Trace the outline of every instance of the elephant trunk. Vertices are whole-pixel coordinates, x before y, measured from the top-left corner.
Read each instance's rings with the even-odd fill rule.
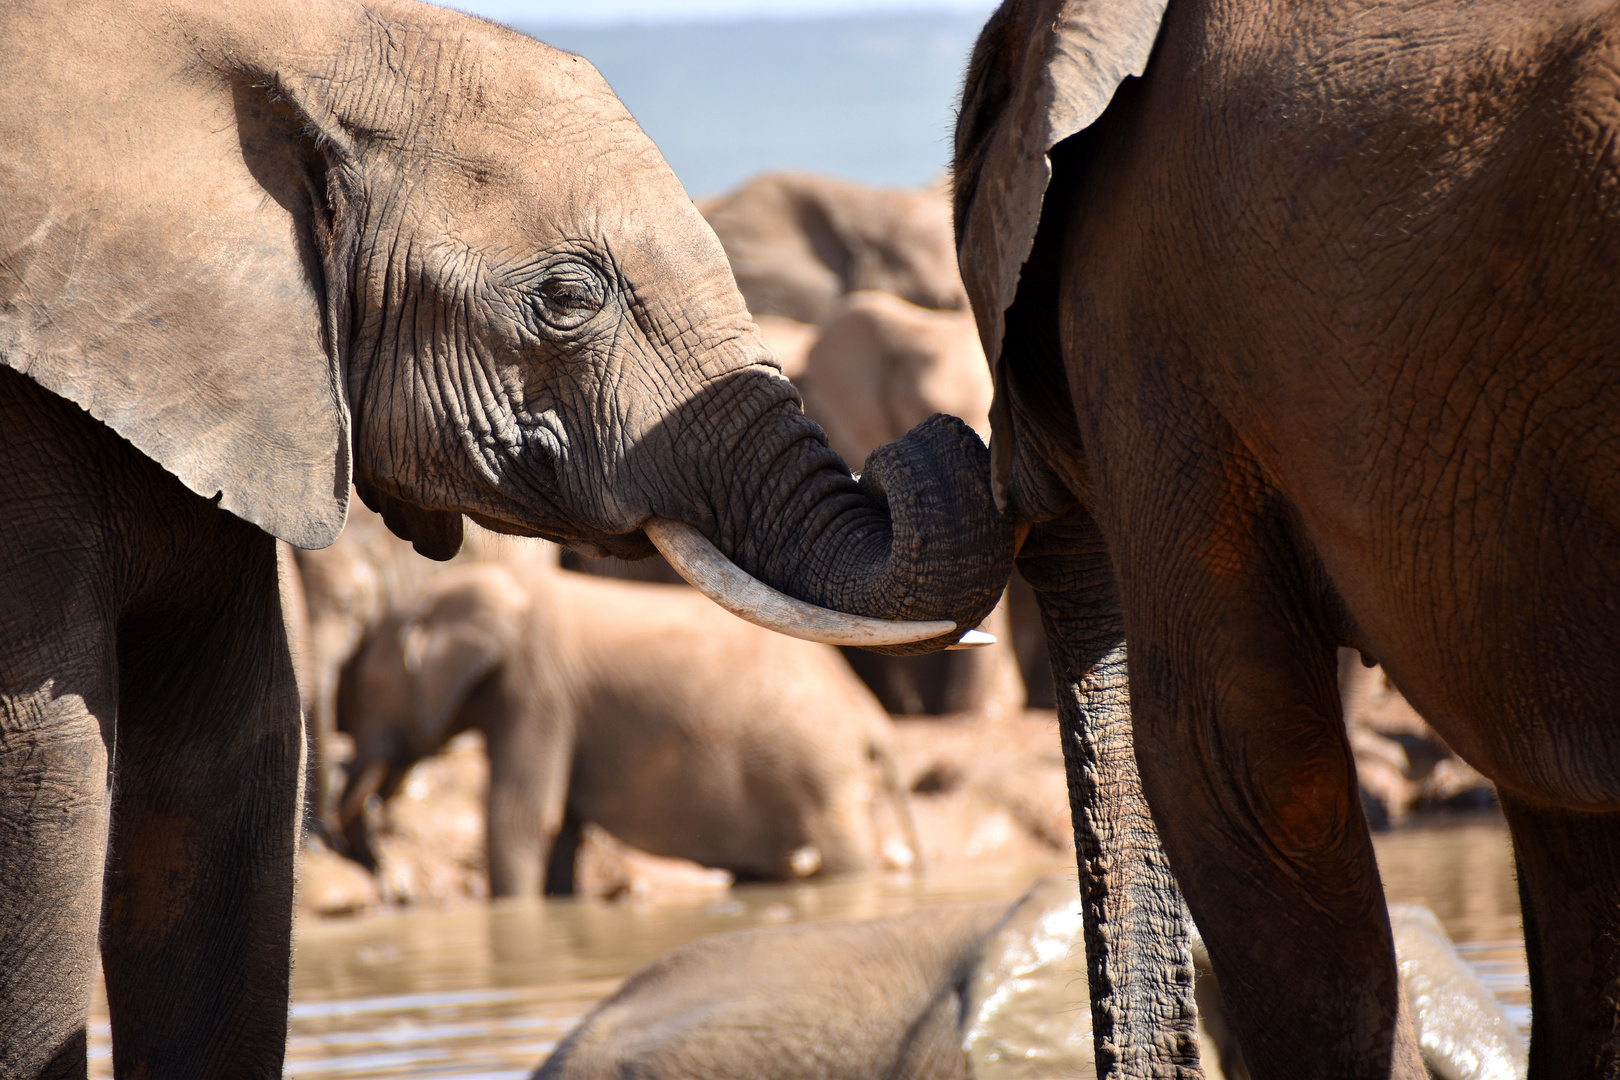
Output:
[[[990,489],[989,454],[977,434],[956,418],[937,414],[897,441],[872,452],[858,481],[828,445],[820,428],[803,416],[796,402],[778,402],[747,431],[760,434],[752,442],[745,437],[723,454],[715,488],[729,493],[714,519],[712,544],[742,571],[733,575],[726,560],[713,558],[706,541],[689,528],[654,517],[643,529],[683,576],[739,615],[795,636],[901,654],[928,652],[954,644],[994,609],[1010,572],[1014,548],[1012,524],[996,510]]]
[[[1136,763],[1122,610],[1111,558],[1095,521],[1079,507],[1062,518],[1033,526],[1020,553],[1017,567],[1039,597],[1058,694],[1058,715],[1078,858],[1097,1071],[1100,1080],[1164,1077],[1198,1080],[1200,1072],[1190,916],[1160,843]]]

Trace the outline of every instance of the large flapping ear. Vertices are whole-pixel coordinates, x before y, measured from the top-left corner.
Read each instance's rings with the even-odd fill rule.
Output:
[[[982,31],[970,62],[955,139],[954,198],[959,262],[994,378],[992,464],[996,502],[1005,511],[1014,450],[1002,349],[1006,313],[1016,297],[1022,270],[1034,244],[1051,170],[1048,154],[1059,143],[1092,124],[1101,115],[1124,79],[1144,73],[1168,0],[1006,0]]]
[[[26,6],[0,15],[5,40],[20,43],[0,67],[0,99],[9,102],[0,130],[0,361],[86,409],[202,496],[297,547],[323,547],[342,530],[350,487],[349,416],[339,358],[344,284],[332,269],[343,262],[349,223],[341,139],[288,76],[200,59],[197,43],[135,5],[32,18]]]

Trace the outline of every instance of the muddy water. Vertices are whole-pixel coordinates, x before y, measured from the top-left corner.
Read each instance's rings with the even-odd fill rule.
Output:
[[[976,865],[936,870],[919,880],[901,875],[794,885],[739,887],[728,894],[648,905],[575,901],[389,913],[347,920],[308,921],[299,926],[287,1075],[300,1078],[451,1077],[484,1080],[525,1077],[587,1010],[633,968],[682,943],[708,934],[766,924],[888,914],[936,903],[1019,895],[1040,875],[1066,869],[1061,862],[1000,867]],[[1520,1026],[1528,1028],[1528,1008],[1516,898],[1505,831],[1496,820],[1477,820],[1387,834],[1375,840],[1390,900],[1429,905]],[[99,1006],[92,1030],[92,1076],[111,1075],[105,1009]]]

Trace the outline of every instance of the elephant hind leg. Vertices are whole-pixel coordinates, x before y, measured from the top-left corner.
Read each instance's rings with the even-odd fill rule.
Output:
[[[1534,804],[1503,789],[1498,793],[1513,836],[1533,1003],[1529,1072],[1531,1079],[1620,1075],[1620,813],[1577,811]]]
[[[1338,697],[1334,598],[1319,594],[1321,577],[1296,536],[1279,497],[1238,448],[1212,453],[1195,468],[1151,456],[1182,444],[1168,437],[1132,463],[1146,475],[1182,477],[1184,488],[1159,499],[1171,511],[1151,528],[1121,526],[1115,550],[1126,622],[1136,758],[1164,848],[1209,952],[1251,1075],[1258,1080],[1421,1079],[1428,1076],[1403,1001],[1388,918]],[[1234,445],[1213,422],[1208,432],[1189,435],[1212,448]]]

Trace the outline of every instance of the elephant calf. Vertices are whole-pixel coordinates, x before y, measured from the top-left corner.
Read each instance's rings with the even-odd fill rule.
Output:
[[[469,727],[485,733],[490,761],[487,845],[492,896],[570,892],[579,824],[592,821],[643,851],[729,870],[740,878],[784,878],[868,868],[879,852],[873,793],[886,786],[913,851],[917,850],[891,760],[889,718],[833,648],[782,636],[736,619],[686,587],[604,580],[541,566],[474,565],[440,574],[379,624],[345,674],[340,694],[340,724],[356,742],[339,818],[352,850],[373,864],[363,808],[370,795],[391,796],[412,764]]]

